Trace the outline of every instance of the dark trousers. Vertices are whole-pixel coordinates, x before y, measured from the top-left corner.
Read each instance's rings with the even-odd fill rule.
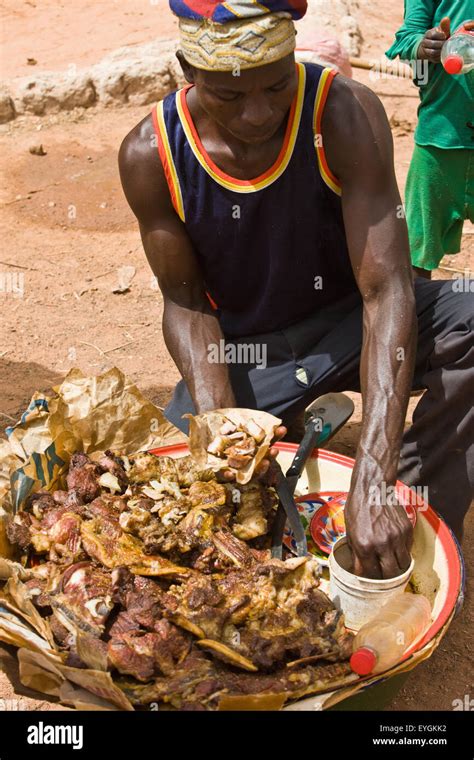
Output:
[[[474,341],[473,334],[474,294],[465,286],[474,281],[462,280],[463,292],[459,292],[459,281],[432,281],[416,278],[415,286],[418,326],[418,341],[413,390],[425,390],[414,412],[412,425],[404,434],[398,473],[400,480],[411,486],[427,487],[430,504],[439,512],[458,535],[462,533],[463,520],[471,502],[474,490]],[[362,302],[359,294],[355,294],[290,327],[270,333],[226,341],[234,346],[259,346],[256,361],[228,363],[232,385],[238,406],[265,410],[280,417],[287,426],[313,400],[324,393],[348,390],[359,391],[359,367],[362,339]],[[166,418],[187,433],[187,422],[180,417],[186,413],[195,413],[194,405],[184,382],[179,381],[172,400],[165,410]]]

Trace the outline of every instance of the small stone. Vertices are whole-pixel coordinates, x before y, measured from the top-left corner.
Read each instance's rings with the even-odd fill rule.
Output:
[[[56,206],[56,203],[53,201],[49,201],[48,203],[48,207],[52,207],[51,208]]]
[[[10,121],[16,117],[16,112],[14,104],[9,92],[2,87],[0,87],[0,123],[2,124],[6,123]]]
[[[33,145],[29,147],[29,152],[34,155],[43,156],[47,154],[45,150],[44,149],[42,144],[38,145]]]

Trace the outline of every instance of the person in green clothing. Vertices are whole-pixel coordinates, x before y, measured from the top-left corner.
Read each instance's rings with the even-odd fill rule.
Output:
[[[446,73],[440,61],[441,48],[450,34],[473,16],[472,0],[405,0],[404,23],[396,34],[394,43],[386,53],[387,57],[393,59],[398,56],[412,65],[420,96],[414,150],[406,184],[406,212],[412,261],[417,274],[430,278],[432,270],[436,269],[445,254],[454,254],[460,251],[463,223],[468,218],[474,222],[474,70],[457,76]]]

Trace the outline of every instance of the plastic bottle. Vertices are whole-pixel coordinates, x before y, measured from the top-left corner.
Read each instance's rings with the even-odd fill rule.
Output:
[[[353,644],[353,653],[350,660],[350,664],[353,671],[361,676],[384,671],[397,663],[402,655],[427,627],[431,616],[431,605],[427,598],[421,595],[407,592],[401,594],[384,606],[376,617],[364,625],[355,636]]]
[[[447,39],[442,48],[441,53],[441,61],[444,68],[447,73],[456,75],[461,74],[465,74],[474,69],[474,21],[470,20],[462,23],[451,36]]]

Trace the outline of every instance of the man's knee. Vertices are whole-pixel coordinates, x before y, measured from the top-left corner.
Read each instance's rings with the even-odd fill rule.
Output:
[[[450,321],[453,326],[464,326],[472,332],[474,327],[474,279],[464,278],[456,278],[452,280],[442,281],[438,296],[441,302],[446,301],[445,307],[448,311],[451,318]]]
[[[454,292],[455,297],[451,301],[452,312],[445,338],[447,358],[448,362],[456,363],[459,369],[474,371],[474,292],[458,293]]]
[[[474,293],[467,289],[458,292],[454,287],[454,281],[426,281],[417,287],[417,300],[419,319],[419,349],[424,347],[431,369],[436,369],[448,365],[459,364],[459,368],[472,368],[474,359]]]
[[[458,285],[459,291],[456,287],[457,280],[451,281],[451,286],[454,296],[452,300],[453,316],[455,323],[464,326],[472,334],[474,331],[474,279],[467,279]]]

